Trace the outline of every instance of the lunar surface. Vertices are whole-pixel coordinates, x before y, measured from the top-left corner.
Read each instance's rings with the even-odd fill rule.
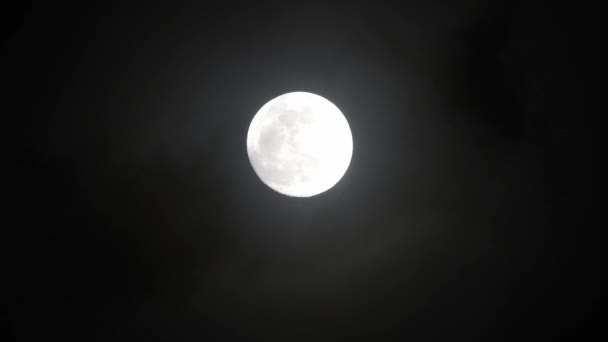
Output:
[[[325,98],[311,93],[301,92],[293,92],[276,97],[267,103],[257,112],[250,125],[247,137],[247,150],[249,159],[255,172],[265,185],[282,194],[297,197],[310,197],[326,191],[334,186],[344,175],[351,161],[353,146],[352,134],[346,118],[336,106]]]

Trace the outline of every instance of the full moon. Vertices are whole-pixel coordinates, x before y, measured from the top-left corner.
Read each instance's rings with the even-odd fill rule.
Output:
[[[247,138],[247,150],[249,159],[255,172],[264,184],[282,194],[295,197],[310,197],[326,191],[334,186],[344,175],[351,161],[353,146],[352,134],[346,118],[334,104],[321,96],[305,92],[292,92],[276,97],[265,104],[255,115],[249,127]]]

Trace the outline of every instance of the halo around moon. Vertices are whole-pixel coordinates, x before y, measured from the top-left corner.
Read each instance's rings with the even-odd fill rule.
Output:
[[[334,104],[321,96],[305,92],[292,92],[277,97],[269,101],[256,113],[249,127],[247,138],[247,148],[248,156],[254,170],[263,183],[281,194],[296,197],[310,197],[326,191],[331,188],[343,177],[351,161],[353,146],[352,134],[346,118]]]

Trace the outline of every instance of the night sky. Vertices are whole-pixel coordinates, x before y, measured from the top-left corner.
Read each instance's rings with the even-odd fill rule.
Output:
[[[547,7],[536,1],[477,1],[449,2],[417,1],[322,4],[307,2],[227,2],[221,4],[124,6],[119,3],[27,5],[12,11],[4,34],[5,82],[11,86],[7,108],[14,113],[3,123],[15,161],[8,166],[8,210],[4,273],[9,285],[6,318],[12,340],[107,341],[442,341],[447,340],[514,341],[582,335],[591,316],[585,271],[600,268],[595,250],[583,247],[579,226],[591,224],[581,217],[587,175],[572,136],[580,121],[569,105],[577,89],[569,80],[577,74],[569,56],[576,43],[569,8]],[[309,91],[329,99],[345,113],[355,142],[351,164],[343,179],[331,190],[312,198],[290,198],[274,192],[259,180],[248,161],[245,143],[248,127],[257,110],[271,98],[292,91]]]

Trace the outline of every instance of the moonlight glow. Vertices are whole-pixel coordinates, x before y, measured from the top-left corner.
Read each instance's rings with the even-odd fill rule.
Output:
[[[260,179],[271,188],[282,194],[298,197],[310,197],[326,191],[332,187],[342,178],[350,163],[353,146],[352,136],[347,120],[338,108],[324,97],[304,92],[293,92],[276,97],[267,103],[257,112],[250,125],[247,137],[247,150],[250,162]]]

